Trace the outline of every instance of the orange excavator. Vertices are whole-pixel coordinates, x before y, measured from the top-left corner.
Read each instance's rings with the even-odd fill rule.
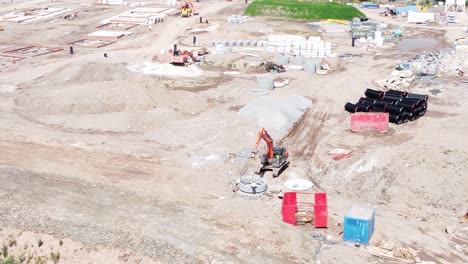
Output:
[[[258,151],[259,144],[262,139],[267,143],[267,150],[266,154],[261,154],[261,162],[262,166],[259,171],[254,172],[262,177],[266,171],[272,171],[273,177],[279,176],[289,165],[288,157],[289,153],[287,149],[283,147],[274,147],[273,139],[271,137],[265,129],[261,128],[258,134],[255,147],[252,152],[251,158],[255,158]]]
[[[186,50],[180,51],[182,50],[174,50],[171,59],[171,64],[179,66],[185,66],[189,64],[197,61],[197,60],[193,55],[192,53]]]

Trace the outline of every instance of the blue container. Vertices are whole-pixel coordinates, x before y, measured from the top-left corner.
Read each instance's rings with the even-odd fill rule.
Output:
[[[344,217],[344,226],[343,239],[346,241],[356,242],[368,245],[371,238],[373,234],[374,230],[375,209],[361,208],[352,207]]]

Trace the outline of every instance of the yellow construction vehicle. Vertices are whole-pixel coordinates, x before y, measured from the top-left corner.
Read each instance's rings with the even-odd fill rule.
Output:
[[[188,17],[192,15],[199,15],[195,11],[194,5],[190,2],[186,2],[181,6],[180,11],[181,9],[181,16],[184,17]]]
[[[4,30],[3,26],[0,25],[0,31],[3,31]]]

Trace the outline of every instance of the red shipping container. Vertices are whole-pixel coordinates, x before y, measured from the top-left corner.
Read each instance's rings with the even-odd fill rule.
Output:
[[[327,205],[325,204],[315,204],[314,207],[314,227],[317,228],[327,228],[328,224],[328,216]]]
[[[383,133],[387,133],[389,120],[389,113],[374,113],[360,112],[358,113],[353,113],[351,116],[351,132],[360,132],[377,131]]]

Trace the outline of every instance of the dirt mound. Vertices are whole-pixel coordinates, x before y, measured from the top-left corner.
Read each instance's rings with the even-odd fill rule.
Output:
[[[155,80],[137,81],[130,81],[94,82],[86,82],[73,85],[43,86],[35,87],[23,93],[15,100],[17,109],[22,115],[46,125],[57,126],[66,129],[77,130],[111,132],[145,132],[158,126],[162,126],[185,115],[193,116],[206,110],[209,106],[206,96],[186,91],[169,91],[163,83]]]
[[[93,63],[74,64],[70,64],[62,68],[56,70],[47,75],[42,77],[38,80],[35,80],[39,83],[53,83],[78,82],[102,82],[120,80],[125,80],[133,78],[137,76],[137,74],[127,69],[127,66],[123,64],[107,63],[101,63],[91,62]]]
[[[158,97],[164,95],[165,91],[164,87],[155,83],[127,81],[125,82],[115,82],[78,84],[72,85],[55,86],[48,88],[41,87],[25,93],[18,97],[16,103],[22,112],[33,114],[46,114],[50,115],[59,114],[99,114],[112,112],[131,111],[143,111],[152,109],[158,105],[160,101]]]
[[[193,118],[179,121],[175,121],[167,124],[167,125],[160,127],[148,133],[147,137],[149,140],[153,140],[161,144],[173,147],[187,146],[196,147],[202,146],[206,144],[213,143],[213,141],[224,134],[228,126],[228,121],[220,118]]]

